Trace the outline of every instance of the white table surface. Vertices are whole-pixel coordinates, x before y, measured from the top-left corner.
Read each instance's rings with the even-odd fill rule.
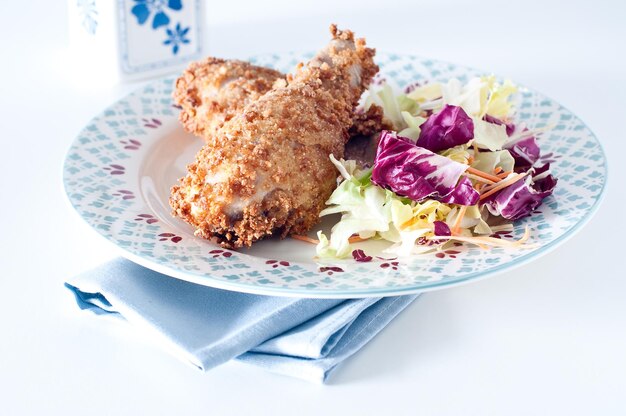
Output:
[[[61,185],[61,166],[67,148],[82,126],[105,107],[135,88],[137,84],[103,87],[78,85],[67,75],[65,2],[1,1],[0,127],[3,158],[0,177],[2,194],[0,240],[0,414],[273,414],[344,414],[541,415],[626,414],[626,275],[624,264],[624,213],[626,188],[620,174],[624,161],[626,8],[618,1],[553,1],[495,2],[453,2],[421,1],[419,7],[392,1],[348,2],[321,0],[314,2],[250,2],[209,5],[209,52],[218,56],[243,58],[260,52],[316,49],[327,40],[327,25],[333,20],[356,31],[380,50],[412,53],[486,69],[542,91],[579,115],[599,137],[606,149],[612,173],[607,196],[596,217],[575,237],[548,256],[503,275],[456,288],[425,294],[337,372],[330,385],[313,385],[230,362],[205,374],[182,364],[126,325],[79,311],[62,281],[113,256],[114,250],[85,226],[66,205]]]

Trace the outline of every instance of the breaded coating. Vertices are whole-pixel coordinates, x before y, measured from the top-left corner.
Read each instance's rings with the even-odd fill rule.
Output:
[[[371,104],[367,111],[361,110],[355,111],[353,115],[353,123],[349,130],[349,137],[365,136],[369,137],[378,133],[384,130],[392,130],[393,126],[384,116],[384,112],[382,108],[375,104]]]
[[[182,108],[179,118],[185,130],[208,140],[224,123],[242,111],[248,103],[254,101],[271,89],[274,82],[279,79],[284,79],[284,75],[272,69],[256,66],[244,61],[222,59],[210,57],[200,61],[191,63],[181,76],[176,80],[173,95],[174,102]]]
[[[247,62],[209,57],[201,61],[191,63],[181,76],[176,80],[173,95],[174,102],[182,108],[179,118],[185,130],[208,141],[222,125],[244,109],[246,105],[257,99],[270,90],[276,81],[285,79],[286,75],[272,69],[253,65]],[[367,111],[355,111],[352,125],[349,130],[349,136],[370,136],[383,130],[391,128],[391,124],[383,118],[383,109],[373,103]]]
[[[334,40],[306,65],[299,65],[296,73],[258,99],[247,104],[241,113],[226,122],[207,142],[188,169],[188,173],[172,191],[170,203],[176,215],[196,227],[196,235],[206,238],[215,238],[224,246],[234,248],[251,245],[255,241],[268,236],[306,233],[319,219],[319,213],[336,185],[336,171],[329,158],[330,153],[342,158],[355,106],[378,68],[373,62],[374,50],[366,47],[363,39],[355,39],[351,31],[339,31],[333,24],[330,29]]]

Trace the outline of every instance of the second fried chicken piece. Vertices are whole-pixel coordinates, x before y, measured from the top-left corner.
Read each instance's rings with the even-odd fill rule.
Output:
[[[236,60],[226,60],[210,57],[201,61],[193,62],[176,81],[173,96],[174,102],[182,108],[179,118],[185,130],[208,141],[222,125],[244,109],[246,105],[259,98],[274,86],[280,87],[284,84],[276,81],[285,79],[286,75],[272,69],[253,65],[247,62]],[[356,110],[353,116],[353,123],[349,130],[350,137],[371,135],[392,127],[384,118],[382,108],[372,104],[367,112]]]
[[[274,82],[279,79],[284,79],[284,75],[272,69],[256,66],[244,61],[222,59],[210,57],[200,61],[191,63],[181,76],[176,80],[173,95],[174,102],[182,108],[179,118],[186,131],[206,139],[215,133],[224,123],[239,113],[249,103],[256,100],[272,88]]]
[[[355,106],[378,68],[373,61],[374,50],[365,47],[364,40],[355,40],[351,31],[338,31],[332,26],[333,41],[307,65],[299,68],[296,74],[288,79],[288,84],[275,88],[246,106],[241,113],[225,123],[201,150],[179,185],[173,188],[170,202],[175,215],[195,226],[197,235],[206,238],[215,238],[223,245],[229,247],[249,246],[255,241],[274,234],[284,236],[308,231],[319,219],[319,213],[336,184],[336,171],[329,158],[329,153],[342,158]]]

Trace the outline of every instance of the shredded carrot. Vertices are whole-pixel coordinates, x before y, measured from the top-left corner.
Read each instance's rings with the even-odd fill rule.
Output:
[[[497,176],[502,179],[504,179],[510,174],[514,172],[510,171],[507,171],[505,172],[501,172],[496,175]]]
[[[319,240],[303,235],[291,235],[292,238],[305,242],[313,244],[319,244]],[[369,240],[368,239],[364,239],[357,235],[350,237],[348,240],[349,243],[355,243],[365,241]]]
[[[517,177],[517,175],[513,175],[508,178],[503,178],[503,180],[497,183],[487,185],[487,184],[482,188],[482,192],[484,193],[489,191],[499,185],[504,184],[513,179]]]
[[[468,162],[467,160],[468,165],[472,165],[474,163],[475,159],[473,155],[470,155],[468,158]]]
[[[353,243],[367,241],[368,239],[361,238],[360,236],[357,235],[350,237],[348,240],[349,243]]]
[[[494,170],[493,174],[497,176],[497,175],[503,171],[503,169],[502,168],[498,166],[499,167],[494,168]]]
[[[475,175],[467,173],[464,175],[470,178],[470,179],[474,179],[474,180],[489,184],[494,184],[497,183],[491,180]]]
[[[291,237],[297,240],[303,241],[308,243],[315,244],[317,245],[319,242],[319,240],[311,238],[307,236],[303,235],[291,235]]]
[[[497,184],[479,196],[479,200],[482,200],[495,193],[496,192],[509,186],[523,178],[529,173],[527,171],[526,173],[517,175],[509,179],[503,181]]]
[[[452,235],[453,234],[458,234],[460,230],[460,225],[463,218],[466,212],[467,208],[467,206],[463,205],[460,209],[457,217],[455,221],[451,230]]]
[[[400,225],[400,230],[402,230],[414,224],[417,220],[417,218],[413,217],[411,218]]]
[[[405,229],[414,225],[421,221],[422,221],[425,219],[421,217],[423,216],[416,216],[418,217],[413,217],[400,225],[399,228],[400,231],[405,230]]]
[[[468,167],[466,171],[477,176],[488,179],[494,182],[498,182],[502,179],[494,175],[489,174],[471,167]]]
[[[526,244],[530,236],[530,231],[528,226],[526,226],[524,234],[519,240],[511,241],[490,237],[483,236],[479,237],[447,236],[435,236],[430,238],[430,240],[455,240],[461,242],[465,242],[477,245],[486,250],[489,246],[494,247],[505,247],[534,248],[538,245],[534,244]]]

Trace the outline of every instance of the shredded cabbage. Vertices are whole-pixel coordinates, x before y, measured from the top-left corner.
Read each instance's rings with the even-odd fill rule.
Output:
[[[330,206],[321,212],[320,217],[341,212],[341,220],[332,228],[329,240],[320,230],[318,234],[317,256],[321,258],[347,258],[353,250],[348,239],[355,235],[365,238],[381,238],[394,243],[401,243],[391,251],[404,254],[409,253],[418,238],[428,235],[434,235],[434,221],[445,221],[451,207],[434,200],[427,200],[422,203],[416,203],[375,185],[371,182],[369,171],[361,174],[361,178],[350,173],[352,161],[337,160],[333,157],[333,161],[344,178],[325,204]]]
[[[465,144],[464,145],[460,145],[447,149],[443,151],[439,152],[440,155],[448,158],[456,162],[464,164],[468,164],[470,154],[468,150],[469,145]]]
[[[442,97],[442,88],[440,83],[434,82],[436,83],[427,83],[423,85],[417,87],[407,94],[407,98],[411,99],[421,104],[429,101],[433,101],[438,99]]]
[[[420,125],[426,121],[426,117],[422,117],[422,110],[420,107],[420,101],[412,98],[405,94],[395,94],[392,87],[385,82],[378,90],[372,87],[368,90],[367,97],[365,101],[365,111],[373,104],[380,106],[383,110],[384,116],[392,125],[395,131],[401,132],[402,136],[410,138],[415,141],[419,137],[420,131]]]
[[[510,99],[519,90],[510,80],[505,80],[503,84],[496,83],[493,75],[490,79],[490,95],[487,104],[485,113],[497,118],[506,118],[510,116],[513,111],[512,104]]]
[[[489,173],[494,171],[498,166],[505,172],[509,172],[513,171],[515,160],[511,155],[511,153],[507,150],[499,150],[501,151],[487,152],[478,152],[474,157],[474,162],[472,163],[472,167],[478,170]]]
[[[505,125],[499,125],[485,121],[481,119],[474,119],[474,141],[473,143],[482,149],[487,149],[491,151],[501,150],[508,138]]]
[[[481,119],[485,112],[489,93],[489,84],[482,78],[473,78],[467,84],[463,85],[459,79],[452,78],[443,87],[443,103],[462,107],[468,115]]]
[[[421,133],[421,129],[420,127],[426,120],[426,118],[419,116],[415,116],[411,115],[408,111],[402,111],[401,114],[405,123],[407,127],[398,133],[400,136],[409,138],[415,141],[418,139]]]
[[[546,196],[550,195],[556,184],[548,165],[538,168],[539,150],[535,136],[538,131],[530,131],[522,124],[514,125],[511,121],[514,115],[513,96],[519,90],[510,81],[498,82],[494,76],[472,78],[465,83],[453,78],[444,83],[434,82],[417,86],[408,94],[397,94],[389,84],[370,88],[365,99],[365,110],[373,103],[380,106],[394,130],[382,132],[374,166],[369,169],[361,169],[356,161],[331,158],[339,173],[338,186],[326,202],[327,207],[319,216],[341,214],[341,218],[333,227],[328,238],[322,231],[318,232],[317,257],[322,258],[346,258],[352,253],[351,237],[357,236],[363,239],[381,239],[392,243],[384,252],[401,256],[441,249],[451,240],[475,244],[481,247],[528,247],[529,230],[518,241],[510,241],[492,237],[493,233],[514,231],[511,223],[490,224],[492,218],[515,219],[530,214]],[[495,174],[525,171],[532,169],[533,175],[523,181],[510,181],[512,185],[497,187],[496,182],[505,176]],[[446,192],[409,192],[427,179],[432,189],[445,187]],[[477,197],[481,193],[491,192],[484,198]],[[450,175],[451,165],[458,174]]]

